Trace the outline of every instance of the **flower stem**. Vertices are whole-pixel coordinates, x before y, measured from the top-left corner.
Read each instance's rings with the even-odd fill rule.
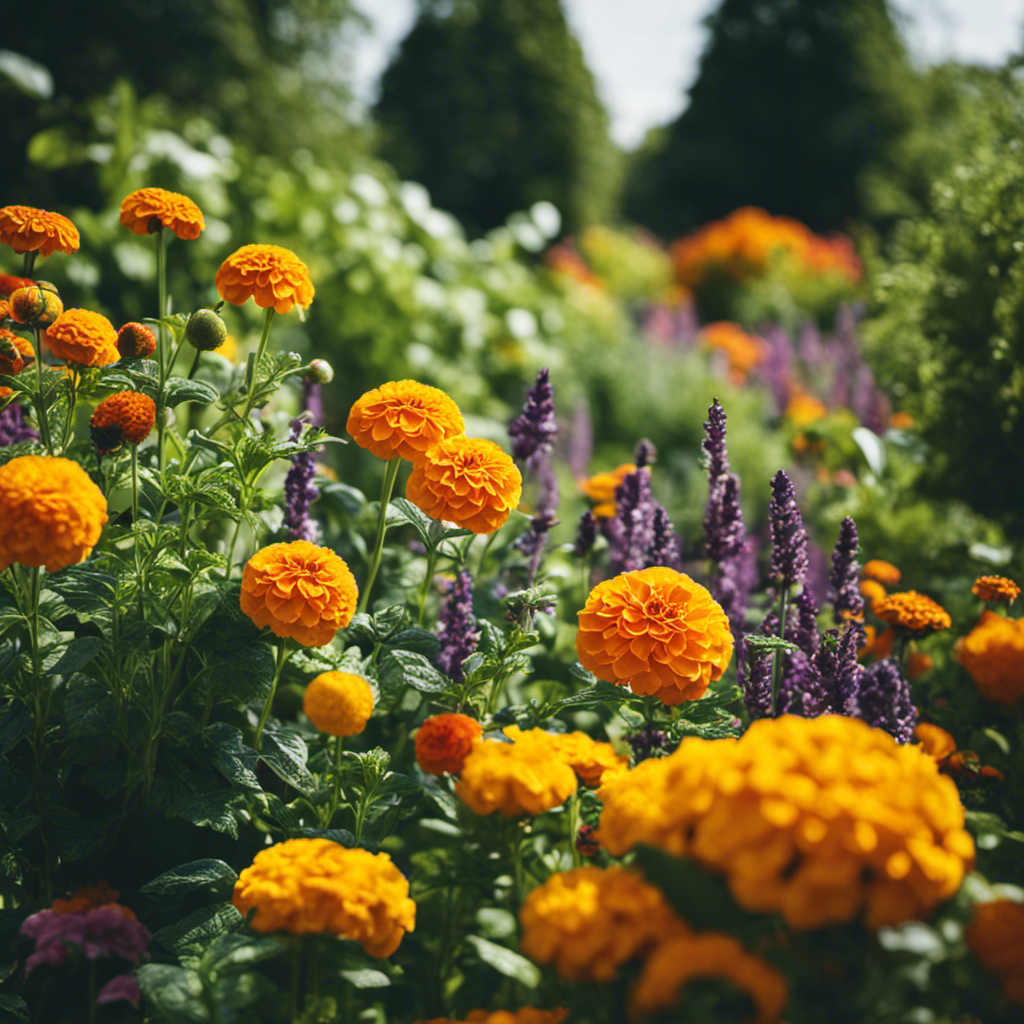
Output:
[[[569,844],[573,867],[576,868],[582,866],[582,858],[576,840],[579,823],[579,813],[580,801],[578,786],[569,799]]]
[[[247,423],[255,400],[255,386],[259,373],[260,363],[266,350],[273,320],[275,311],[273,307],[267,307],[262,334],[252,367],[251,378],[247,373],[246,388],[246,400],[241,417],[243,423]]]
[[[274,675],[257,727],[254,743],[255,750],[260,752],[263,731],[270,714],[278,683],[285,663],[291,652],[286,640],[282,640],[278,648]]]
[[[24,253],[23,262],[23,271],[22,276],[26,278],[31,278],[33,273],[34,265],[38,254],[38,250],[29,250]]]
[[[387,461],[382,487],[378,518],[377,530],[367,580],[359,599],[358,612],[365,612],[368,606],[370,595],[381,561],[386,523],[387,509],[391,496],[400,465],[400,458],[395,458]]]
[[[783,651],[778,649],[774,652],[771,690],[770,717],[776,717],[776,704],[781,681]],[[788,606],[789,586],[784,586],[780,597],[779,614],[779,638],[784,640]]]
[[[61,453],[65,451],[70,441],[74,423],[74,415],[77,398],[77,393],[78,375],[76,369],[72,365],[69,380],[68,405],[67,416],[62,434],[61,446]]]
[[[166,248],[162,224],[155,233],[157,252],[158,304],[158,354],[159,379],[156,402],[157,448],[157,467],[162,473],[164,454],[165,415],[164,398],[166,381],[170,371],[165,330],[162,320],[167,315]]]
[[[343,740],[342,736],[336,736],[334,746],[333,771],[333,786],[331,800],[328,811],[323,823],[324,828],[329,828],[340,802],[343,746]]]
[[[41,329],[35,328],[36,356],[37,390],[33,400],[36,410],[39,427],[43,442],[50,456],[54,454],[47,413],[43,398],[42,358]]]
[[[134,558],[136,573],[139,578],[139,587],[141,585],[140,529],[139,525],[138,504],[139,481],[138,474],[138,446],[132,443],[131,448],[132,492],[132,528],[134,536]]]
[[[434,574],[437,556],[437,549],[435,545],[429,549],[425,578],[419,599],[418,610],[417,625],[421,625],[423,621],[426,600]]]

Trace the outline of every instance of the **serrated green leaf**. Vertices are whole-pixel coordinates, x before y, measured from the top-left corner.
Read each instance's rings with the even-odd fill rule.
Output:
[[[393,498],[389,505],[387,513],[390,525],[399,525],[405,522],[413,526],[422,541],[426,545],[431,546],[430,534],[431,524],[436,522],[410,501],[404,498]]]
[[[202,738],[209,751],[215,768],[231,783],[243,789],[256,790],[260,788],[255,770],[258,757],[257,753],[245,744],[241,732],[237,727],[225,722],[217,722],[205,727],[202,731]]]
[[[229,902],[222,902],[198,910],[179,921],[156,932],[153,937],[154,943],[176,955],[181,962],[189,966],[196,966],[205,952],[216,937],[236,928],[244,920],[238,910]]]
[[[415,652],[430,658],[437,654],[439,643],[436,634],[420,627],[406,628],[388,637],[386,646]]]
[[[210,384],[204,381],[173,377],[166,382],[164,388],[165,404],[171,408],[186,402],[192,402],[202,405],[208,405],[218,400],[220,396],[218,391]]]
[[[87,636],[74,639],[66,647],[60,648],[48,655],[43,661],[43,671],[55,675],[69,675],[82,667],[94,658],[107,643],[102,637]]]
[[[617,705],[633,696],[631,692],[624,687],[618,687],[603,681],[598,681],[593,685],[559,701],[553,707],[552,713],[562,708],[573,707],[587,707],[605,704],[612,704]]]
[[[238,823],[236,815],[229,805],[236,793],[232,790],[224,788],[208,791],[187,791],[175,794],[171,802],[171,810],[181,817],[195,825],[202,827],[207,827],[235,838],[238,836]]]
[[[234,973],[279,955],[287,948],[283,942],[275,938],[235,933],[228,933],[219,936],[204,954],[200,964],[200,970],[204,973]]]
[[[187,863],[163,873],[141,887],[141,892],[148,895],[159,895],[178,894],[200,890],[223,890],[232,887],[237,879],[237,873],[226,863],[217,859],[205,858]]]
[[[395,690],[407,685],[421,692],[438,693],[447,691],[451,685],[448,679],[422,655],[411,651],[387,649],[378,658],[378,676],[382,689]]]
[[[776,650],[791,651],[801,650],[798,645],[781,637],[756,634],[746,634],[743,639],[749,649],[754,653],[772,652]]]
[[[197,972],[181,967],[165,964],[145,964],[137,970],[136,976],[150,1015],[163,1024],[210,1024],[212,1019],[206,1003],[202,978]]]
[[[28,1024],[31,1019],[29,1006],[20,996],[0,994],[0,1020]]]
[[[312,795],[316,789],[316,781],[306,766],[308,759],[308,750],[304,741],[296,732],[279,728],[268,726],[263,735],[263,745],[259,756],[278,777],[305,795]]]

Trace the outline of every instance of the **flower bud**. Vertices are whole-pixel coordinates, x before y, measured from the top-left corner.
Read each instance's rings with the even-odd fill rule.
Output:
[[[193,313],[188,320],[185,331],[185,338],[192,346],[201,351],[212,351],[220,347],[225,341],[227,337],[227,329],[226,325],[219,315],[212,309],[202,309]]]
[[[35,329],[48,328],[63,314],[63,305],[58,295],[34,285],[16,290],[10,297],[10,310],[12,318],[23,325]]]
[[[307,372],[307,377],[316,384],[328,384],[333,380],[334,376],[333,366],[325,360],[321,359],[315,359],[310,362]]]
[[[35,286],[59,297],[59,293],[56,285],[48,281],[40,280],[35,282],[34,281]]]
[[[118,331],[116,345],[121,358],[147,358],[156,350],[156,338],[154,333],[148,326],[135,322],[130,322],[123,325]]]

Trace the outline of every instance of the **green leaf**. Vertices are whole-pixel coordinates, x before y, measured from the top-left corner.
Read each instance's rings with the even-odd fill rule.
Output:
[[[340,975],[356,989],[367,989],[387,987],[392,984],[390,979],[382,971],[368,968],[341,970]]]
[[[386,649],[381,655],[378,661],[378,675],[382,688],[396,691],[406,684],[421,692],[438,693],[447,691],[451,685],[448,679],[422,655],[411,651]]]
[[[228,865],[219,859],[205,858],[187,863],[163,873],[141,887],[141,892],[150,895],[180,894],[197,890],[222,890],[232,888],[237,878],[237,873]]]
[[[245,934],[227,933],[218,937],[203,956],[200,968],[204,973],[233,973],[281,954],[286,947],[279,939]]]
[[[26,706],[19,701],[9,701],[0,711],[0,755],[5,754],[32,730],[33,718]]]
[[[165,398],[165,404],[171,408],[186,402],[193,402],[203,405],[208,405],[218,400],[220,394],[212,385],[204,381],[173,377],[166,382],[164,390]]]
[[[31,1018],[28,1004],[19,996],[4,994],[0,994],[0,1020],[10,1021],[29,1024]]]
[[[207,827],[235,838],[238,836],[238,824],[236,814],[228,804],[235,796],[235,790],[222,788],[209,791],[196,791],[176,793],[171,803],[171,809],[181,817],[198,826]]]
[[[181,967],[165,964],[145,964],[136,971],[136,976],[150,1015],[161,1024],[210,1024],[212,1019],[206,1004],[203,981],[197,972]]]
[[[596,676],[589,670],[583,667],[578,661],[569,666],[569,675],[576,681],[588,687],[593,687],[597,682]]]
[[[236,929],[243,919],[238,910],[229,902],[222,902],[196,911],[183,919],[156,932],[152,940],[164,949],[176,955],[180,961],[188,966],[196,966],[214,939],[231,930]]]
[[[801,650],[797,644],[777,636],[769,636],[758,634],[746,634],[743,639],[750,651],[757,654],[779,650],[788,651],[796,651]]]
[[[626,687],[618,687],[603,681],[598,681],[596,684],[558,701],[552,708],[552,714],[560,709],[570,707],[590,707],[604,704],[617,705],[634,696]]]
[[[344,829],[320,829],[304,827],[297,830],[301,836],[309,838],[320,838],[329,840],[348,849],[357,846],[354,834]]]
[[[62,596],[70,608],[80,612],[95,611],[109,607],[113,601],[117,582],[114,576],[87,565],[79,564],[48,575],[46,579],[46,588]]]
[[[296,732],[279,728],[268,726],[263,735],[263,745],[259,756],[278,777],[305,795],[312,795],[316,790],[316,780],[307,768],[308,752],[305,742]]]
[[[66,646],[50,654],[43,662],[43,668],[45,672],[55,675],[69,675],[82,667],[94,658],[105,645],[106,641],[102,637],[84,636],[73,640]]]
[[[387,638],[387,646],[415,652],[430,657],[436,655],[439,645],[437,636],[428,630],[418,627],[404,629]]]
[[[375,637],[382,642],[388,642],[391,636],[408,622],[410,618],[407,609],[402,605],[394,605],[376,612],[371,620]]]
[[[505,976],[511,978],[529,988],[534,988],[540,983],[541,973],[538,967],[525,957],[514,951],[477,935],[470,935],[466,937],[466,942],[473,946],[481,960]]]
[[[246,745],[238,728],[226,722],[216,722],[202,729],[202,739],[211,754],[211,758],[215,768],[230,782],[244,790],[259,790],[260,786],[255,771],[258,756],[256,752]]]
[[[433,546],[430,537],[431,524],[435,522],[413,503],[404,498],[393,498],[388,507],[386,521],[389,525],[399,525],[406,523],[413,526],[423,543],[429,547]]]
[[[43,829],[54,852],[66,861],[75,861],[84,859],[101,847],[106,839],[105,829],[101,825],[85,819],[69,808],[57,808],[48,812],[43,823]]]

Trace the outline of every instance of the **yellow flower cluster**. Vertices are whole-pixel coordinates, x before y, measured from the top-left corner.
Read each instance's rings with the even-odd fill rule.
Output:
[[[580,489],[590,500],[596,503],[592,511],[596,518],[610,518],[616,514],[616,491],[627,475],[636,471],[636,466],[630,462],[619,466],[614,470],[596,474],[579,482]]]
[[[416,906],[408,895],[409,883],[385,853],[372,854],[365,850],[345,848],[327,839],[291,839],[262,850],[239,876],[234,889],[233,905],[244,915],[255,909],[250,926],[261,933],[282,931],[294,934],[332,934],[358,941],[372,957],[390,956],[398,947],[406,931],[414,929]]]
[[[915,591],[905,591],[890,595],[872,608],[874,614],[894,628],[910,634],[921,635],[950,628],[952,621],[948,613],[932,599]]]
[[[524,954],[540,964],[553,963],[560,976],[571,981],[609,981],[615,978],[620,965],[643,955],[656,944],[688,928],[669,907],[661,891],[643,880],[639,875],[621,868],[582,867],[554,875],[527,896],[520,909],[521,937],[520,948]]]
[[[318,675],[311,680],[304,691],[303,705],[304,713],[316,729],[326,734],[339,737],[353,736],[363,732],[372,713],[374,698],[373,690],[367,681],[359,675],[337,671],[329,671]]]
[[[588,786],[595,787],[599,785],[606,774],[625,771],[628,767],[628,757],[616,754],[611,744],[594,740],[585,733],[578,731],[564,734],[552,733],[542,729],[533,729],[525,732],[514,725],[504,729],[504,734],[516,743],[538,742],[545,744],[575,772],[580,782]]]
[[[1010,619],[986,610],[972,631],[956,643],[954,650],[956,657],[972,677],[980,693],[987,699],[997,703],[1013,706],[1024,697],[1024,618]]]
[[[1013,581],[1005,577],[994,575],[977,577],[972,587],[972,593],[984,601],[994,603],[1004,603],[1009,604],[1015,601],[1020,594],[1020,587]]]
[[[756,368],[764,357],[766,346],[761,338],[749,334],[736,324],[728,321],[718,321],[706,325],[701,329],[699,340],[704,347],[723,354],[728,364],[729,378],[732,383],[741,384],[745,381],[748,372]]]
[[[856,719],[827,715],[812,720],[789,715],[755,722],[739,740],[706,741],[688,737],[671,757],[645,761],[628,773],[611,777],[597,793],[604,806],[597,837],[611,853],[621,856],[643,841],[725,873],[735,900],[750,911],[781,913],[792,928],[804,929],[863,917],[873,928],[924,916],[938,903],[956,892],[973,861],[974,844],[964,827],[964,810],[953,782],[939,773],[935,760],[916,746],[900,746],[887,734]]]

